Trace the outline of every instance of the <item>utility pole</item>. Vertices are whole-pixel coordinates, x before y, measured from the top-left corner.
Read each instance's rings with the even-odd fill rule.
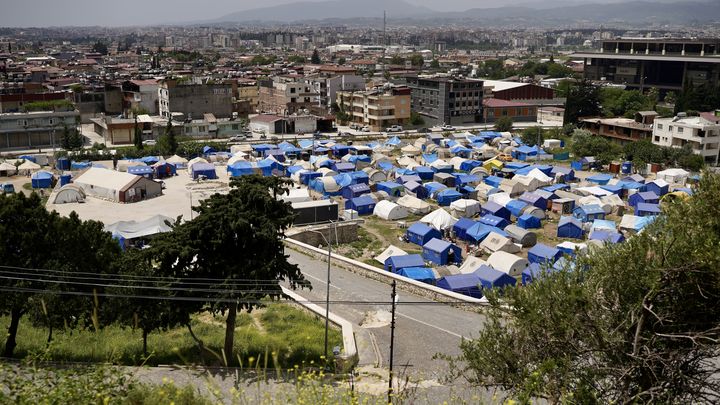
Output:
[[[392,303],[391,316],[391,325],[390,344],[389,367],[389,379],[388,400],[388,404],[393,404],[393,366],[394,344],[395,321],[396,301],[396,281],[393,279],[392,286],[391,299]]]

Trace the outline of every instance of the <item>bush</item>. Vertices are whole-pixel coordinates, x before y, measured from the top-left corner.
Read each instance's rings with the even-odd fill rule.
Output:
[[[502,132],[506,132],[512,130],[513,124],[513,120],[509,117],[500,117],[495,123],[494,127],[496,131]]]

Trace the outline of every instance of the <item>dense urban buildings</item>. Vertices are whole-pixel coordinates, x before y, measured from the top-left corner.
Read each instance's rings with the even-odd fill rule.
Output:
[[[438,77],[407,77],[405,81],[412,91],[412,110],[420,115],[429,125],[453,125],[479,123],[483,122],[482,110],[484,93],[482,81],[478,80],[461,79]]]

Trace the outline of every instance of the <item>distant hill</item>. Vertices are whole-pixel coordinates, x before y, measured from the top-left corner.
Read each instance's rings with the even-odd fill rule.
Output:
[[[653,22],[683,24],[697,22],[720,21],[720,1],[703,2],[699,1],[686,1],[668,2],[664,0],[649,1],[643,0],[605,4],[578,4],[571,0],[561,1],[550,7],[546,1],[541,5],[533,1],[528,2],[526,6],[512,6],[493,8],[475,8],[461,12],[441,12],[413,5],[403,0],[367,0],[363,1],[347,0],[331,0],[316,2],[300,2],[277,6],[260,8],[229,14],[209,22],[293,22],[331,20],[338,21],[369,18],[381,18],[383,10],[387,11],[388,17],[397,20],[448,21],[486,21],[495,25],[505,22],[547,23],[581,21],[604,23],[615,22],[629,22],[644,23]]]
[[[334,19],[345,19],[375,17],[382,17],[383,10],[394,17],[400,18],[428,17],[438,12],[427,8],[416,6],[401,0],[364,0],[360,1],[348,0],[330,0],[332,1],[308,2],[299,2],[276,6],[260,8],[228,14],[213,21],[214,22],[233,22],[254,21],[277,22],[289,22]]]

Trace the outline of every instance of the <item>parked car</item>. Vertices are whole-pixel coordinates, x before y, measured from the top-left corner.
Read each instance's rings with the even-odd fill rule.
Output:
[[[362,132],[370,132],[370,127],[368,126],[364,126],[359,130]]]
[[[428,128],[422,127],[424,128],[419,128],[417,131],[417,133],[429,133],[431,132],[429,128]]]
[[[399,132],[403,131],[403,127],[399,125],[393,125],[387,128],[386,127],[386,132]]]
[[[4,184],[0,184],[0,192],[6,194],[11,194],[15,193],[14,185],[10,183],[2,183]]]
[[[236,142],[248,140],[246,135],[234,135],[236,136],[231,136],[229,139],[230,142]]]
[[[143,145],[152,146],[157,144],[158,143],[154,140],[146,140],[142,142]]]
[[[444,124],[446,125],[443,125],[439,128],[443,131],[454,131],[455,129],[456,128],[450,125]]]
[[[362,127],[359,124],[355,123],[350,123],[349,128],[354,130],[358,130]]]

